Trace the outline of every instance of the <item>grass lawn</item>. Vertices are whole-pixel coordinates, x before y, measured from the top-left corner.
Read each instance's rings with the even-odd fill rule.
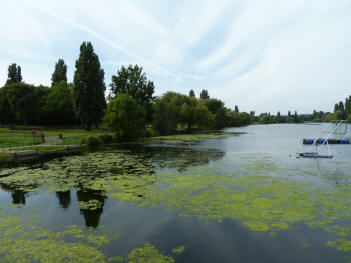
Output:
[[[0,152],[0,158],[2,158],[11,157],[12,155],[13,154],[5,153]]]
[[[3,144],[28,144],[33,142],[33,140],[31,132],[25,131],[13,131],[8,129],[0,128],[0,145]]]
[[[32,151],[32,149],[34,150],[38,150],[40,152],[44,152],[54,150],[60,150],[65,148],[67,146],[61,145],[55,145],[53,146],[33,146],[35,147],[31,148]]]
[[[16,127],[12,130],[9,128],[0,128],[0,152],[1,148],[14,147],[33,144],[32,129],[35,129],[38,138],[37,141],[40,142],[40,134],[43,133],[45,137],[52,136],[58,138],[61,133],[63,138],[61,145],[79,144],[84,137],[89,136],[95,136],[106,132],[100,129],[95,129],[88,131],[78,128],[66,128],[58,127],[54,128],[50,127],[30,127]]]

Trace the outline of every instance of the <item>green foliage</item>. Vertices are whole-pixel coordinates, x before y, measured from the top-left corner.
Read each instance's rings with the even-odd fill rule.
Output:
[[[203,99],[197,99],[194,97],[186,97],[186,101],[180,108],[181,118],[188,126],[188,132],[192,132],[191,131],[193,125],[197,125],[199,129],[205,130],[206,129],[210,129],[214,126],[215,116],[215,115],[210,112],[206,106]]]
[[[115,132],[117,139],[126,140],[133,139],[139,137],[144,133],[145,127],[145,113],[143,107],[138,104],[133,98],[126,94],[122,94],[115,98],[111,99],[107,106],[106,113],[104,117],[104,121],[109,129]]]
[[[194,97],[188,97],[186,101],[187,102],[183,104],[180,109],[181,117],[183,122],[187,123],[188,127],[188,132],[192,131],[191,130],[192,125],[195,123],[195,109],[197,105],[197,99]]]
[[[101,134],[97,136],[103,143],[104,144],[111,144],[114,140],[113,136],[111,134],[103,133],[105,134]]]
[[[200,98],[204,100],[211,98],[210,97],[207,90],[203,89],[200,94]]]
[[[248,113],[244,112],[240,112],[239,114],[241,121],[241,125],[249,125],[251,121],[250,115]]]
[[[239,109],[237,105],[235,105],[235,110],[233,110],[237,113],[239,113]]]
[[[202,101],[201,99],[197,101],[197,104],[193,111],[194,117],[193,119],[195,124],[197,124],[199,128],[203,130],[210,129],[214,127],[215,119],[215,115],[211,113],[205,105],[203,99]]]
[[[2,88],[2,92],[4,96],[2,99],[2,113],[5,112],[10,115],[6,118],[12,123],[16,121],[22,122],[26,124],[31,122],[35,122],[39,111],[38,104],[39,106],[39,100],[35,93],[35,87],[31,85],[21,82],[15,82]]]
[[[211,113],[215,115],[214,126],[215,129],[220,129],[225,127],[228,126],[229,121],[227,120],[229,119],[227,115],[227,109],[224,108],[224,102],[223,102],[220,100],[213,98],[209,98],[211,99],[206,99],[204,102],[206,106]]]
[[[112,75],[112,83],[110,84],[111,90],[110,97],[114,97],[118,96],[122,94],[127,94],[133,98],[137,103],[144,107],[146,114],[146,121],[150,124],[152,117],[152,106],[154,99],[153,95],[154,91],[154,82],[147,80],[147,79],[142,67],[129,65],[127,68],[123,66],[120,70],[117,71],[117,75]]]
[[[4,124],[6,123],[7,124],[11,123],[11,126],[15,119],[15,112],[12,111],[9,103],[8,96],[9,88],[6,86],[0,89],[0,122]]]
[[[259,123],[263,124],[267,124],[272,123],[271,115],[270,117],[269,115],[265,113],[266,114],[261,114],[260,116]]]
[[[333,115],[335,119],[333,120],[341,120],[345,118],[343,118],[344,112],[341,110],[337,110]]]
[[[350,113],[347,117],[347,122],[350,123],[351,123],[351,115]]]
[[[85,137],[82,141],[82,144],[87,145],[90,149],[94,149],[98,148],[103,145],[103,141],[100,137],[94,136],[87,136],[89,137]]]
[[[67,83],[67,66],[65,63],[63,59],[59,59],[57,63],[55,65],[55,69],[52,75],[52,79],[51,77],[52,82],[51,86],[54,86],[54,84],[59,82],[63,81]]]
[[[229,116],[230,110],[223,107],[218,110],[217,111],[215,115],[214,128],[217,129],[221,129],[227,127],[229,124]]]
[[[61,125],[74,123],[75,118],[74,117],[73,103],[72,88],[70,88],[66,81],[62,80],[62,81],[54,83],[53,87],[50,89],[50,93],[46,96],[44,105],[43,110],[47,117],[48,124],[57,124]]]
[[[193,91],[192,88],[189,92],[189,97],[195,97],[194,89]]]
[[[240,117],[239,113],[234,112],[230,112],[229,121],[229,125],[233,127],[237,127],[242,125],[241,117]]]
[[[74,75],[74,84],[73,89],[74,107],[75,113],[83,125],[88,130],[90,130],[92,125],[98,125],[103,115],[103,111],[106,105],[104,94],[105,90],[104,77],[104,72],[100,67],[99,57],[95,54],[91,43],[83,42],[80,48],[80,54],[78,59],[76,62],[76,69]]]
[[[23,81],[22,80],[21,71],[21,66],[16,66],[15,62],[8,67],[8,77],[6,83],[6,84],[10,84]]]
[[[181,107],[187,103],[188,97],[184,95],[178,93],[172,92],[168,92],[159,98],[157,98],[154,107],[153,122],[153,126],[157,132],[158,132],[162,135],[166,135],[173,134],[176,132],[177,123],[182,121],[181,111]]]
[[[206,99],[204,102],[206,106],[211,112],[211,113],[216,114],[220,109],[224,107],[224,103],[220,100],[213,98],[209,99]]]
[[[164,97],[156,99],[154,106],[153,125],[154,129],[160,133],[162,135],[167,135],[175,133],[177,125],[177,114],[178,114],[176,106],[166,101],[165,97]]]
[[[347,118],[351,113],[351,94],[349,97],[345,99],[345,103],[343,103],[343,101],[338,102],[340,103],[335,103],[334,108],[334,120],[343,120]],[[331,119],[329,118],[333,115],[330,115],[328,119]]]

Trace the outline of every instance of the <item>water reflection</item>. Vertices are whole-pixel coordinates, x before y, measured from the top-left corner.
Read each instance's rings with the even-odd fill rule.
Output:
[[[2,189],[11,193],[12,201],[13,204],[24,205],[26,204],[26,196],[27,192],[17,188],[18,187],[11,186],[7,184],[3,184],[3,182],[0,186]]]
[[[205,150],[207,149],[202,150],[196,149],[180,148],[158,147],[150,147],[146,148],[140,149],[138,150],[145,156],[143,157],[152,161],[155,168],[171,168],[176,169],[180,172],[187,170],[190,167],[204,165],[208,164],[211,161],[215,161],[221,159],[225,156],[225,153],[221,151]]]
[[[63,208],[66,209],[70,206],[71,200],[70,190],[66,191],[56,191],[56,195],[59,201],[59,205]]]
[[[87,189],[82,189],[77,191],[77,200],[78,198],[80,212],[84,217],[86,227],[90,228],[90,227],[94,228],[98,227],[101,215],[103,213],[103,209],[106,197],[106,196],[103,195],[103,191]]]
[[[298,160],[291,158],[282,150],[287,148],[284,143],[270,144],[267,149],[263,147],[264,138],[259,140],[262,146],[258,154],[254,134],[230,140],[211,140],[210,146],[205,142],[192,148],[152,147],[123,150],[115,149],[55,160],[33,168],[31,172],[18,170],[4,178],[0,178],[0,186],[11,193],[13,202],[25,204],[27,192],[40,197],[31,199],[34,208],[38,207],[38,215],[46,208],[40,202],[45,204],[55,203],[56,208],[43,212],[45,223],[56,224],[80,224],[80,228],[101,228],[97,231],[109,231],[119,233],[121,237],[108,247],[113,255],[119,255],[117,250],[124,245],[131,248],[141,240],[150,241],[167,253],[174,246],[185,245],[186,251],[180,262],[222,262],[245,261],[279,262],[289,258],[289,262],[308,261],[318,258],[320,262],[334,261],[341,262],[339,249],[348,249],[351,239],[350,224],[340,220],[350,220],[350,186],[340,184],[348,179],[349,162],[336,163],[335,158],[329,162],[325,160]],[[297,227],[305,223],[308,232]],[[45,198],[48,191],[55,198]],[[213,151],[217,147],[228,152]],[[329,187],[333,181],[338,187]],[[246,151],[245,141],[251,148]],[[272,152],[272,146],[280,149]],[[103,230],[101,223],[108,227]],[[109,216],[102,217],[103,212]],[[312,222],[315,228],[309,227]]]
[[[27,193],[21,190],[15,190],[11,193],[12,199],[12,203],[14,204],[25,205],[26,203],[25,194]]]
[[[11,193],[13,203],[16,204],[26,205],[26,192],[37,193],[35,192],[46,191],[53,192],[58,200],[58,206],[64,209],[66,213],[70,213],[69,208],[72,202],[71,191],[76,190],[79,209],[84,218],[86,226],[96,228],[99,224],[105,202],[106,196],[104,187],[108,185],[114,185],[122,187],[124,190],[131,189],[135,186],[144,187],[142,182],[140,186],[136,183],[141,176],[157,174],[162,169],[175,169],[178,171],[184,171],[194,166],[205,165],[212,161],[218,160],[224,157],[224,152],[205,150],[183,148],[163,147],[136,147],[128,149],[116,149],[105,151],[90,153],[85,155],[68,157],[54,160],[41,165],[32,167],[28,173],[28,169],[19,169],[10,173],[6,176],[0,178],[0,188]],[[128,194],[135,199],[144,199],[143,192],[137,188]],[[154,184],[154,178],[152,176],[146,180],[148,185]],[[100,181],[110,183],[106,184],[102,183],[102,186],[94,186],[94,182]]]

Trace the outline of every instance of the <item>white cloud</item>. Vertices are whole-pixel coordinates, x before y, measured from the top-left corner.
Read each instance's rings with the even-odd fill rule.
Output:
[[[0,22],[2,26],[0,33],[0,80],[5,82],[8,65],[14,62],[22,66],[25,80],[30,83],[49,83],[55,61],[59,58],[64,58],[69,67],[69,78],[73,77],[74,63],[79,51],[79,46],[82,41],[92,41],[106,74],[106,84],[121,65],[138,64],[143,66],[148,78],[155,82],[157,94],[160,94],[170,89],[187,93],[191,88],[198,91],[204,88],[208,89],[211,96],[217,97],[225,101],[227,106],[234,107],[237,103],[242,110],[270,111],[274,113],[278,110],[285,111],[289,109],[304,112],[314,109],[331,110],[335,102],[349,95],[351,80],[349,72],[351,60],[351,36],[348,31],[351,26],[351,3],[347,1],[318,0],[304,1],[255,0],[250,2],[225,0],[215,1],[190,1],[182,0],[174,2],[160,0],[130,1],[115,1],[111,0],[99,1],[66,0],[58,1],[28,0],[23,2],[13,1],[3,1],[0,13]]]

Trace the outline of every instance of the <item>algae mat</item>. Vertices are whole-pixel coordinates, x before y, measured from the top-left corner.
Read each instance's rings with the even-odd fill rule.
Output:
[[[0,216],[0,248],[1,262],[191,262],[226,262],[241,261],[280,262],[309,261],[318,258],[319,262],[349,262],[351,258],[351,197],[347,163],[329,166],[323,164],[316,170],[313,163],[289,161],[276,154],[231,152],[162,148],[155,147],[135,150],[112,150],[59,159],[38,166],[9,169],[0,171]]]

